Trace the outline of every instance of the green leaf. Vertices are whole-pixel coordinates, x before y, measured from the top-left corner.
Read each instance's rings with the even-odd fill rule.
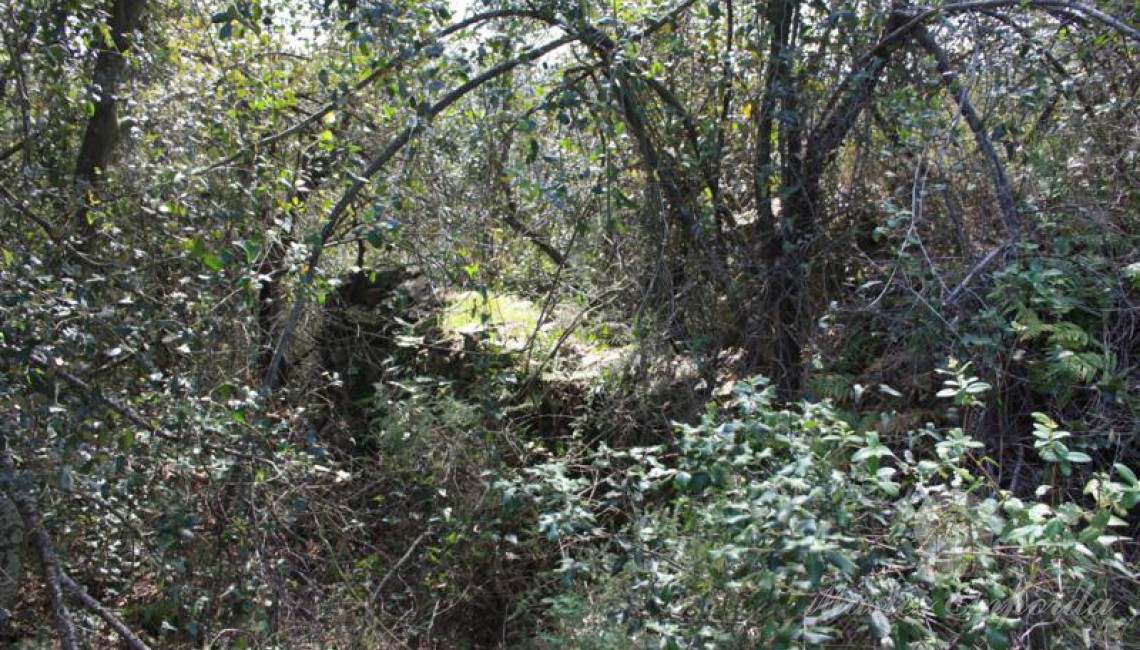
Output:
[[[876,609],[871,612],[870,617],[871,626],[877,637],[881,639],[889,637],[891,632],[891,623],[885,614],[880,609]]]
[[[877,458],[889,456],[894,456],[893,452],[881,443],[876,432],[869,432],[867,435],[867,446],[857,451],[852,457],[852,462],[859,462],[873,457]]]
[[[221,271],[224,267],[224,261],[218,256],[209,252],[203,252],[201,258],[204,265],[209,269],[215,272]]]
[[[808,580],[813,587],[818,586],[822,579],[824,565],[819,553],[809,553],[807,560],[807,568]]]
[[[1130,485],[1134,486],[1138,484],[1138,479],[1131,469],[1122,463],[1115,463],[1114,467],[1118,475],[1126,481]]]
[[[247,262],[253,264],[258,258],[261,251],[261,247],[258,243],[251,240],[240,240],[239,245],[245,253]]]
[[[803,634],[803,638],[806,643],[813,645],[820,645],[832,640],[832,637],[822,632],[814,631],[805,631]]]
[[[828,561],[839,569],[844,574],[848,576],[853,576],[857,573],[858,569],[857,565],[840,552],[836,551],[829,551],[827,554]]]
[[[1006,650],[1009,646],[1009,637],[1001,631],[991,625],[987,625],[985,629],[985,636],[989,647],[995,650]]]

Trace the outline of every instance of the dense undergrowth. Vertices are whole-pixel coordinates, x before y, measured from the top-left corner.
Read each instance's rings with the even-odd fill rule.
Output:
[[[532,500],[540,511],[539,530],[562,545],[563,561],[558,571],[568,588],[549,599],[556,626],[542,637],[549,647],[594,648],[637,647],[804,647],[1008,648],[1047,643],[1057,647],[1113,647],[1137,635],[1135,579],[1117,545],[1128,508],[1140,503],[1140,483],[1125,465],[1094,476],[1077,502],[1042,491],[1024,500],[999,489],[986,476],[980,443],[958,428],[926,427],[889,436],[860,428],[828,404],[805,403],[788,410],[778,409],[766,380],[739,381],[726,408],[711,407],[699,424],[681,427],[674,445],[616,450],[603,446],[572,463],[561,460],[537,466],[502,486],[505,500]],[[980,407],[981,384],[949,381],[946,392],[968,408]],[[1050,442],[1038,449],[1049,464],[1067,462],[1061,433],[1045,417]],[[607,516],[618,512],[627,514],[616,526]]]
[[[714,1],[155,0],[0,0],[0,643],[22,648],[556,648],[1140,648],[1140,174],[1140,73],[1136,7],[1119,0],[1043,0],[966,2]]]

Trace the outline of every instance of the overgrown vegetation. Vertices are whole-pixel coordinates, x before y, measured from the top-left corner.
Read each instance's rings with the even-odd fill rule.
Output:
[[[1123,584],[1115,531],[1127,509],[1140,501],[1140,487],[1130,469],[1118,464],[1115,477],[1099,473],[1084,491],[1096,497],[1087,507],[1061,499],[1021,499],[1000,491],[978,469],[982,444],[956,427],[945,431],[929,426],[884,441],[876,430],[860,431],[829,405],[806,403],[794,410],[777,410],[767,381],[740,381],[732,409],[722,416],[714,405],[698,425],[681,427],[675,447],[601,449],[578,468],[561,460],[535,467],[503,489],[507,500],[527,495],[542,512],[539,527],[568,548],[559,571],[578,587],[550,599],[558,625],[545,641],[570,647],[792,647],[839,644],[843,647],[1008,647],[1040,644],[1110,646],[1122,637],[1124,621],[1111,612],[1135,607],[1134,592]],[[1048,443],[1036,445],[1043,461],[1062,466],[1079,458],[1064,447],[1054,423],[1040,415]],[[948,381],[946,395],[973,407],[984,384]],[[622,526],[600,529],[597,515],[620,508],[637,514]]]
[[[478,0],[0,0],[0,642],[26,648],[550,648],[1140,648],[1138,580],[1140,201],[1140,13],[1120,0],[906,2]]]

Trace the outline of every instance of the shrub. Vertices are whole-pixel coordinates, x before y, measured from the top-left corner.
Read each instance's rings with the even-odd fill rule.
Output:
[[[910,432],[905,444],[888,447],[874,430],[856,430],[827,403],[778,409],[765,379],[738,382],[732,409],[722,415],[714,405],[697,426],[678,426],[675,446],[623,450],[595,449],[588,464],[546,463],[499,485],[508,501],[527,499],[539,508],[539,531],[563,549],[563,592],[548,600],[551,624],[543,644],[575,648],[802,647],[970,648],[1111,646],[1122,638],[1135,593],[1118,585],[1134,585],[1110,532],[1140,496],[1140,484],[1125,466],[1116,467],[1117,480],[1102,473],[1088,486],[1089,504],[1026,502],[996,489],[982,471],[981,444],[958,429],[940,431],[930,427]],[[629,514],[624,519],[607,516],[617,510]]]

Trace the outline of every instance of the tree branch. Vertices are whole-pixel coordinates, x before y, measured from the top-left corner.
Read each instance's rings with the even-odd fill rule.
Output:
[[[516,9],[502,9],[477,14],[440,30],[406,49],[394,57],[386,60],[368,75],[356,83],[347,93],[328,103],[287,129],[262,138],[225,158],[194,172],[193,175],[208,173],[233,163],[253,151],[301,132],[312,124],[317,123],[344,103],[347,98],[358,93],[373,84],[384,76],[414,59],[441,40],[463,30],[495,19],[515,17],[543,18],[544,23],[553,20],[538,12]]]
[[[918,44],[934,57],[942,83],[953,97],[959,108],[961,114],[974,135],[977,145],[992,168],[992,179],[997,197],[1003,213],[1008,243],[1016,243],[1020,238],[1020,219],[1013,191],[1009,183],[1005,168],[987,133],[982,121],[969,100],[968,93],[961,85],[945,51],[940,47],[925,27],[919,27],[914,34]]]
[[[1083,3],[1077,3],[1064,0],[973,0],[946,4],[940,7],[925,9],[913,14],[905,7],[897,7],[893,10],[894,26],[889,21],[886,34],[851,67],[852,72],[836,87],[824,110],[824,116],[833,115],[837,103],[844,97],[848,86],[863,78],[862,73],[877,59],[886,57],[888,53],[910,37],[912,30],[935,17],[977,12],[988,13],[995,9],[1008,8],[1031,8],[1059,12],[1071,17],[1089,19],[1140,43],[1140,31],[1128,25],[1116,17]],[[821,123],[827,122],[826,117]]]
[[[0,153],[0,163],[8,159],[8,158],[21,151],[26,147],[30,140],[30,136],[26,137],[23,137],[19,139],[9,147],[1,152]]]
[[[63,598],[62,581],[62,570],[51,539],[44,528],[38,507],[33,498],[16,485],[16,470],[9,451],[6,447],[0,447],[0,488],[15,507],[21,518],[39,557],[44,577],[45,585],[62,650],[79,650],[75,627]]]
[[[38,215],[25,205],[19,198],[14,195],[5,187],[0,184],[0,195],[14,206],[15,210],[26,217],[34,223],[54,242],[60,242],[61,238],[55,231],[54,227],[46,220],[42,217]]]
[[[139,637],[121,620],[89,594],[67,574],[61,571],[60,578],[62,585],[80,604],[106,622],[125,642],[133,650],[152,650],[149,646]]]
[[[130,422],[156,437],[171,441],[178,441],[179,437],[163,429],[154,426],[134,410],[120,404],[114,400],[105,396],[85,381],[63,368],[54,366],[47,360],[34,353],[31,358],[32,365],[48,373],[59,377],[91,398],[103,403],[111,410]]]

